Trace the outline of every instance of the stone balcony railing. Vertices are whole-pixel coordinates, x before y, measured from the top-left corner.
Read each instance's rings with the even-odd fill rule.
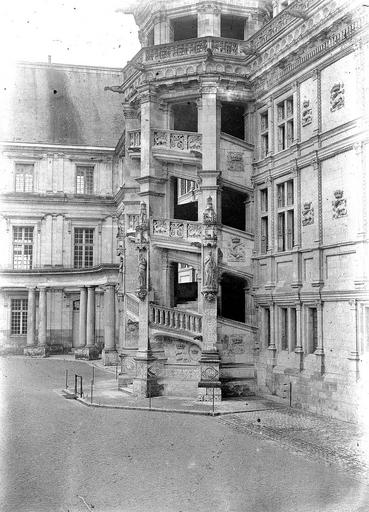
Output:
[[[151,133],[152,139],[152,149],[160,149],[184,152],[189,152],[193,151],[202,153],[202,135],[196,132],[190,132],[171,130],[154,129]],[[141,145],[141,130],[132,130],[128,132],[128,150],[135,152],[140,151]]]
[[[126,306],[127,312],[134,316],[135,317],[139,318],[139,300],[135,295],[127,293],[126,296]]]
[[[202,316],[199,314],[178,309],[165,307],[154,304],[150,304],[150,321],[151,325],[168,329],[179,331],[187,331],[192,334],[201,334],[202,330]]]
[[[151,221],[151,236],[157,236],[166,237],[174,239],[181,239],[190,242],[200,241],[202,232],[202,224],[199,222],[171,219],[161,219],[153,218]]]
[[[153,149],[164,149],[187,152],[193,151],[202,152],[202,135],[196,132],[186,132],[171,130],[161,130],[157,129],[152,131],[152,145]]]

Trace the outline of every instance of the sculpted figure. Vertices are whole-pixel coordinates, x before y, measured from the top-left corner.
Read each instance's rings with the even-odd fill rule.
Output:
[[[216,263],[213,255],[213,251],[210,251],[204,262],[204,285],[206,288],[215,289],[216,287]]]
[[[143,251],[139,251],[138,270],[138,279],[139,287],[140,289],[145,288],[146,288],[146,277],[147,261]]]

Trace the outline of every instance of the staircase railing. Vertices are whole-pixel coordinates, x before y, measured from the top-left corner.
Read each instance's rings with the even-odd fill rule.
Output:
[[[202,232],[202,225],[200,222],[180,220],[176,219],[169,219],[155,218],[151,220],[151,234],[159,236],[166,236],[172,238],[177,238],[192,241],[200,240]]]
[[[202,330],[202,315],[195,313],[181,310],[174,308],[170,308],[154,304],[150,304],[150,318],[151,324],[175,330],[187,331],[196,334],[201,334]]]

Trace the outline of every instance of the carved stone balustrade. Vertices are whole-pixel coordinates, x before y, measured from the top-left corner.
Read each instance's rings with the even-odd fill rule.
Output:
[[[202,317],[200,314],[189,312],[174,308],[170,308],[153,304],[150,304],[150,323],[153,325],[177,331],[186,331],[192,334],[201,334],[202,330]]]
[[[190,242],[200,242],[202,233],[202,224],[199,222],[189,221],[174,219],[161,219],[153,218],[151,221],[151,235],[154,236],[166,237],[176,239],[181,239]]]
[[[172,130],[161,130],[157,129],[152,131],[152,145],[153,149],[163,149],[177,151],[189,152],[193,151],[200,152],[202,151],[202,135],[196,132],[184,132]]]
[[[144,48],[143,55],[143,62],[150,63],[172,60],[177,60],[187,56],[206,55],[208,48],[214,54],[226,54],[234,56],[243,55],[240,48],[240,41],[232,39],[217,37],[205,37],[201,38],[192,39]]]

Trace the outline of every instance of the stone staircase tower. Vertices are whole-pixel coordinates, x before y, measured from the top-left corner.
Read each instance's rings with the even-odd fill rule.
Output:
[[[251,294],[253,234],[253,193],[251,179],[252,169],[253,95],[243,62],[250,51],[247,40],[265,21],[267,1],[233,0],[213,3],[191,0],[169,2],[160,1],[138,2],[130,10],[137,21],[142,48],[123,70],[123,85],[109,88],[122,95],[125,120],[125,133],[119,145],[117,175],[120,184],[118,212],[121,228],[118,234],[118,251],[121,258],[121,277],[120,352],[123,359],[122,386],[133,381],[133,393],[143,396],[150,394],[195,395],[201,400],[221,399],[223,390],[251,388],[254,376],[253,357],[255,327]]]

